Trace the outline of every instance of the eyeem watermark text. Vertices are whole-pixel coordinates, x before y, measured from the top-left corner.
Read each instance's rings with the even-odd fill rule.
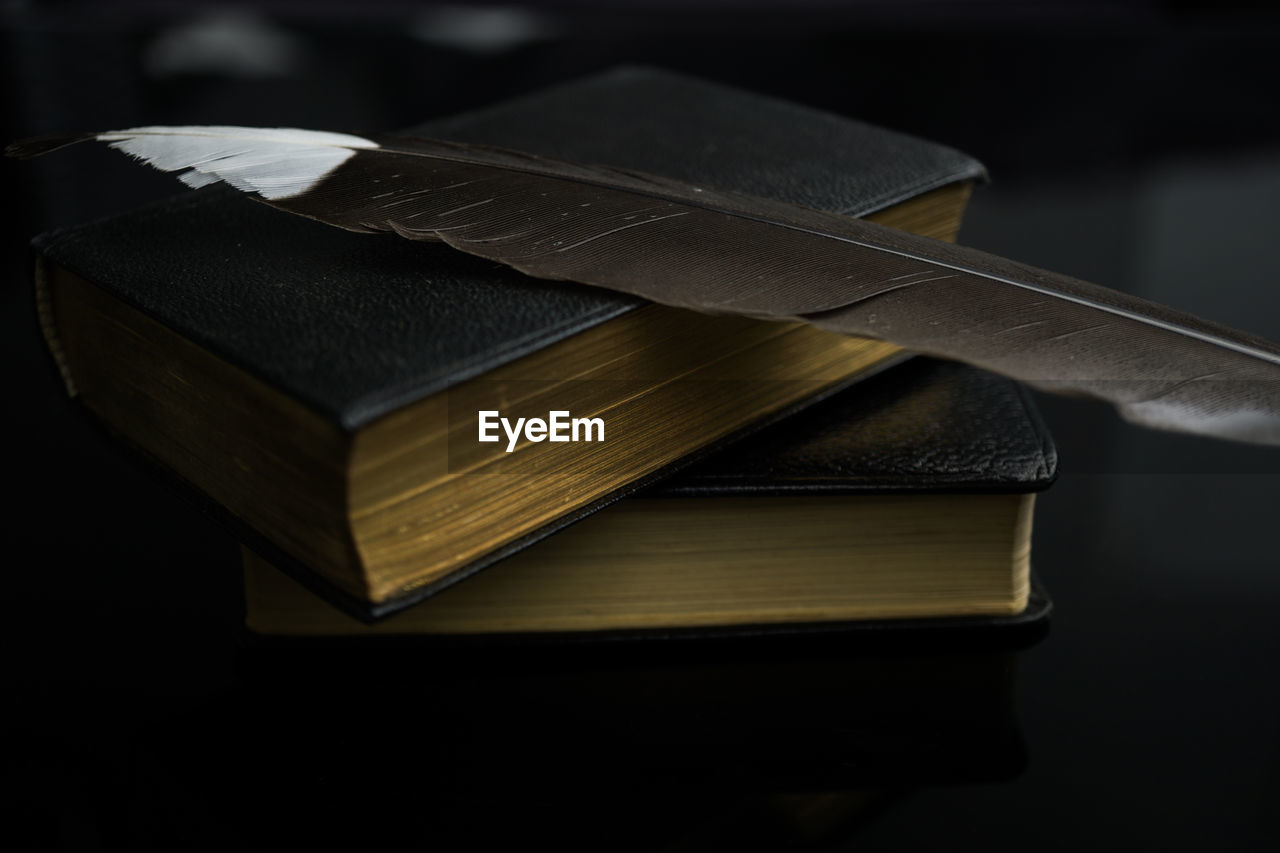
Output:
[[[522,435],[528,442],[604,442],[604,422],[602,418],[573,418],[568,410],[551,410],[546,418],[518,418],[513,422],[509,419],[501,416],[498,410],[483,410],[478,412],[478,441],[483,442],[500,442],[499,427],[506,436],[508,444],[505,452],[513,452]]]

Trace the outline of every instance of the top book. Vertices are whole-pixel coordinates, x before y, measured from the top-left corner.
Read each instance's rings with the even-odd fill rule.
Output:
[[[271,210],[223,188],[211,187],[111,218],[36,238],[41,325],[70,390],[91,413],[218,508],[250,543],[277,561],[304,567],[329,594],[373,617],[403,608],[728,441],[902,357],[897,347],[796,325],[696,314],[589,287],[535,280],[443,246],[354,234]],[[418,135],[502,146],[560,159],[599,163],[875,220],[936,238],[954,239],[971,183],[984,175],[979,163],[951,149],[813,110],[664,72],[625,68],[412,129]]]

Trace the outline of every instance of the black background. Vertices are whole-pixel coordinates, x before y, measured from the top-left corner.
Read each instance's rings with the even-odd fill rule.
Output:
[[[975,194],[961,242],[1149,297],[1280,340],[1280,118],[1274,72],[1280,20],[1258,4],[1059,3],[632,2],[608,8],[568,3],[519,6],[521,17],[468,17],[460,7],[387,2],[263,4],[253,13],[197,3],[9,3],[4,6],[2,137],[152,124],[261,124],[357,131],[393,129],[626,62],[654,64],[806,103],[948,143],[983,159],[995,180]],[[1280,496],[1280,452],[1136,430],[1095,404],[1039,397],[1060,449],[1062,477],[1039,504],[1034,563],[1056,603],[1052,634],[1020,658],[1016,702],[1028,763],[1009,781],[896,787],[819,848],[888,850],[949,848],[961,839],[1000,849],[1273,849],[1280,838],[1280,556],[1274,543]],[[234,849],[249,844],[232,800],[137,785],[139,744],[199,718],[169,745],[166,761],[202,772],[189,750],[253,715],[220,711],[241,682],[236,651],[236,544],[125,461],[68,404],[39,341],[30,292],[26,242],[42,229],[81,221],[175,191],[171,181],[90,149],[28,164],[3,163],[5,198],[3,321],[9,496],[5,598],[8,775],[19,791],[4,831],[29,835],[40,849]],[[744,842],[723,828],[742,816],[709,790],[688,789],[680,806],[596,820],[566,805],[541,826],[567,844],[581,825],[635,841],[629,822],[672,824],[659,847],[694,850]],[[347,785],[378,786],[378,766],[339,762]],[[500,785],[483,789],[495,823],[503,823],[507,799],[528,797]]]

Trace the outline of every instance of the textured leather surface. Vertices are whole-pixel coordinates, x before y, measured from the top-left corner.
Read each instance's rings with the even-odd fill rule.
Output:
[[[1014,382],[965,365],[918,358],[856,385],[698,463],[657,487],[657,494],[694,495],[956,491],[960,492],[999,491],[1024,493],[1048,487],[1056,475],[1057,458],[1053,443],[1025,390]]]
[[[968,155],[938,144],[799,105],[665,71],[636,67],[623,67],[492,108],[470,112],[413,129],[429,136],[504,146],[568,160],[614,165],[726,190],[775,199],[826,211],[862,215],[955,181],[986,179],[984,167]]]
[[[640,300],[578,285],[535,281],[447,248],[346,232],[267,209],[226,188],[208,188],[107,220],[42,236],[35,245],[50,258],[349,429],[635,307]],[[721,189],[769,196],[833,211],[865,213],[950,181],[982,177],[981,165],[951,149],[805,108],[663,72],[623,68],[481,111],[421,125],[415,132],[648,171]]]
[[[349,429],[643,303],[639,299],[583,286],[538,281],[442,245],[355,234],[274,210],[223,187],[212,187],[89,226],[36,239],[47,256],[221,357]]]

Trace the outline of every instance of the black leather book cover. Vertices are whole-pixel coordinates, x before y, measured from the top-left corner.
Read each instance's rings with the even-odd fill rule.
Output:
[[[350,430],[374,419],[641,305],[635,298],[574,284],[536,280],[446,247],[381,236],[353,234],[254,204],[233,191],[211,187],[116,217],[42,235],[34,245],[50,259]],[[948,183],[982,178],[981,164],[953,149],[788,103],[661,71],[623,68],[475,112],[425,123],[413,130],[421,135],[507,146],[547,156],[603,163],[854,215],[866,214]]]
[[[655,495],[690,496],[955,492],[960,493],[1027,493],[1045,490],[1057,476],[1057,456],[1055,446],[1026,389],[1018,383],[966,365],[919,357],[866,380],[691,466],[653,490]]]

